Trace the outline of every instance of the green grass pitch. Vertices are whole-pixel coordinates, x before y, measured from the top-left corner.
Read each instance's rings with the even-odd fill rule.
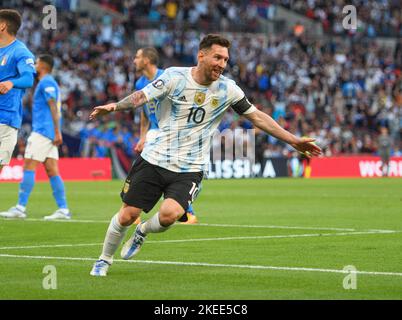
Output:
[[[119,193],[123,181],[99,182],[66,182],[67,196],[74,220],[70,222],[44,222],[41,217],[52,213],[56,209],[48,183],[36,183],[28,207],[28,218],[24,221],[0,220],[0,299],[264,299],[402,299],[402,179],[266,179],[244,180],[212,180],[203,182],[203,190],[194,206],[200,221],[199,225],[175,225],[165,233],[149,235],[143,249],[132,261],[121,261],[119,248],[107,278],[95,278],[88,275],[94,260],[99,256],[108,222],[120,206]],[[16,203],[18,184],[0,183],[0,210],[5,210]],[[43,285],[49,275],[43,271],[47,265],[55,266],[57,289],[45,289]],[[358,273],[352,274],[342,270],[347,266],[354,266]],[[345,289],[343,283],[354,285],[354,289]],[[149,217],[142,214],[143,221]],[[131,235],[133,226],[126,236]]]

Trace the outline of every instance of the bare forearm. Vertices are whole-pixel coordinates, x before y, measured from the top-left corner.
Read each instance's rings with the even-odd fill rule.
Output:
[[[288,131],[284,129],[273,119],[268,115],[261,111],[258,111],[246,116],[251,122],[252,121],[255,126],[262,130],[278,139],[283,141],[291,145],[295,144],[298,140],[298,138]]]
[[[281,127],[277,122],[268,115],[258,110],[244,116],[251,121],[254,125],[267,133],[289,144],[299,152],[303,154],[309,158],[313,156],[319,156],[321,153],[321,148],[314,143],[315,139],[306,137],[299,138],[294,135]]]
[[[59,124],[59,119],[60,117],[58,113],[56,102],[53,100],[49,100],[48,102],[50,109],[55,131],[56,132],[60,131]]]
[[[128,96],[116,103],[115,111],[119,111],[126,110],[139,107],[147,102],[145,94],[141,91],[137,91],[132,94]]]

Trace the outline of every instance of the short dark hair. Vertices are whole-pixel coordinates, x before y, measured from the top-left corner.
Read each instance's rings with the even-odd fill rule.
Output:
[[[53,57],[49,54],[42,54],[38,56],[38,59],[43,62],[47,64],[49,67],[51,72],[52,70],[54,65],[54,61]]]
[[[7,26],[7,32],[11,35],[16,36],[17,33],[21,25],[22,21],[21,15],[20,15],[18,11],[11,9],[1,9],[0,12],[0,21],[5,22]]]
[[[159,55],[157,50],[153,47],[143,47],[145,48],[141,48],[143,56],[148,58],[149,59],[151,64],[156,65],[158,65],[159,61]]]
[[[229,49],[231,45],[230,41],[222,36],[221,36],[217,34],[208,34],[202,39],[199,45],[199,50],[208,49],[212,47],[212,45],[216,44],[220,46],[225,47]]]

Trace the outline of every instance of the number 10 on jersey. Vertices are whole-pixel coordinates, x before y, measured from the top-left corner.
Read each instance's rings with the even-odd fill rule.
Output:
[[[188,116],[187,122],[189,122],[192,120],[194,123],[199,124],[204,120],[206,112],[202,107],[191,107],[190,110],[190,112]]]

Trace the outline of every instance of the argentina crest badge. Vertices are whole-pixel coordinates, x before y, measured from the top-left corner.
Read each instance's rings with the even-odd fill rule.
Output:
[[[219,103],[219,99],[217,97],[213,97],[211,100],[211,104],[212,108],[214,108],[218,107]]]
[[[204,103],[206,95],[204,92],[197,92],[195,93],[194,102],[198,105],[202,105]]]

